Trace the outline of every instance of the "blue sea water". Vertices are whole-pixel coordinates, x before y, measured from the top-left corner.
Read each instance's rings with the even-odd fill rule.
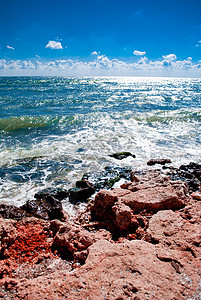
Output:
[[[144,169],[149,158],[170,158],[175,166],[192,161],[201,163],[201,79],[160,78],[106,77],[83,78],[73,77],[0,77],[0,203],[21,205],[28,199],[33,199],[33,195],[40,190],[49,187],[58,187],[68,189],[86,172],[101,171],[107,166],[128,166],[134,169]],[[121,161],[116,160],[108,155],[122,151],[131,151],[137,158],[129,157]],[[69,203],[63,203],[68,207]]]

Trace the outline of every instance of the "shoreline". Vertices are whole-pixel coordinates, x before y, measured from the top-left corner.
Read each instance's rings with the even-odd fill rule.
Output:
[[[4,299],[118,299],[142,299],[146,297],[157,299],[199,299],[201,292],[200,284],[201,276],[201,253],[200,249],[201,241],[201,191],[200,187],[201,171],[201,165],[192,163],[174,170],[165,175],[163,170],[145,170],[141,172],[131,172],[131,180],[113,189],[100,189],[94,198],[90,200],[85,211],[77,215],[75,219],[70,221],[65,213],[56,216],[50,214],[44,219],[28,216],[15,220],[0,217],[1,251],[0,272],[0,296]],[[85,178],[78,184],[77,191],[93,187]],[[54,208],[53,196],[42,195],[52,203],[54,212],[62,212],[61,206]]]

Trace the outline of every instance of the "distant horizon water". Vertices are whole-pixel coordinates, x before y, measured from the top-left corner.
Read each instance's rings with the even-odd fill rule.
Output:
[[[122,76],[61,77],[49,76],[42,77],[38,76],[0,76],[0,203],[21,205],[29,199],[33,199],[34,194],[40,190],[49,187],[68,189],[87,172],[103,171],[106,166],[123,167],[129,167],[137,170],[147,168],[146,163],[150,158],[171,158],[173,167],[192,162],[201,162],[201,78],[140,77]],[[130,157],[120,161],[113,159],[110,154],[122,151],[128,151],[136,155],[136,158]],[[67,211],[70,206],[68,200],[64,200],[63,205]]]

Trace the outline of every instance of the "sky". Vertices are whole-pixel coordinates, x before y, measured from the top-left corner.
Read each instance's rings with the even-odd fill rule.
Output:
[[[201,77],[201,0],[142,0],[118,0],[114,1],[108,0],[39,0],[9,0],[5,1],[0,0],[0,75],[109,75],[168,76]]]

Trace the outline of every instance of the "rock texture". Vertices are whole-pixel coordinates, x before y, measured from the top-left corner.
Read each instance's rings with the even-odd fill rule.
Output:
[[[101,190],[96,196],[93,206],[91,207],[92,215],[97,219],[101,220],[105,219],[110,220],[115,227],[121,231],[123,230],[127,230],[131,227],[136,226],[136,214],[142,213],[144,210],[144,214],[152,214],[160,210],[169,210],[167,209],[178,210],[185,206],[190,200],[186,186],[183,182],[172,181],[166,176],[162,175],[157,172],[151,172],[145,177],[139,178],[134,182],[127,183],[122,185],[121,188],[117,188],[110,191]]]
[[[89,204],[85,212],[72,222],[56,220],[42,220],[34,218],[26,218],[21,221],[10,220],[1,218],[0,223],[1,278],[0,283],[1,288],[0,297],[4,299],[29,299],[33,300],[44,299],[70,299],[74,300],[89,299],[93,300],[112,299],[155,299],[180,300],[201,299],[201,202],[199,196],[200,190],[191,196],[187,185],[180,181],[172,181],[166,176],[156,171],[149,171],[136,174],[132,172],[132,181],[112,190],[101,190]]]

